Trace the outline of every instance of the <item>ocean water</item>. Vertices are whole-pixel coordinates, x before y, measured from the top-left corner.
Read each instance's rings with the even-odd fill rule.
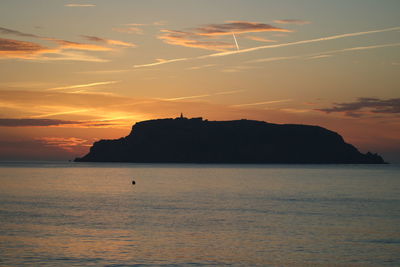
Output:
[[[219,165],[54,163],[0,163],[0,266],[9,266],[228,266],[400,266],[400,165]]]

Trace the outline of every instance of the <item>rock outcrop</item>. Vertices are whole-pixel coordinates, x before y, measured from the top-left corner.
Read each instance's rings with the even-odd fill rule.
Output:
[[[313,164],[381,164],[386,162],[379,155],[370,153],[362,154],[353,146],[345,142],[339,134],[321,127],[317,126],[286,124],[276,124],[250,120],[220,121],[209,121],[198,118],[190,119],[181,117],[173,119],[162,119],[137,122],[128,136],[115,140],[102,140],[94,143],[89,153],[81,158],[76,158],[75,162],[125,162],[148,163],[280,163]]]

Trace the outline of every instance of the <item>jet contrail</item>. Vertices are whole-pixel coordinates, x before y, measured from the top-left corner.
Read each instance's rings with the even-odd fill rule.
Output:
[[[215,57],[227,56],[232,55],[244,53],[265,49],[284,47],[291,46],[306,44],[310,43],[327,41],[332,40],[345,38],[357,36],[366,35],[377,33],[393,31],[397,31],[400,30],[400,26],[396,27],[388,28],[384,29],[367,31],[342,34],[324,37],[306,40],[291,42],[272,45],[261,46],[243,49],[239,51],[230,51],[220,52],[203,56],[197,57],[198,59],[202,59],[206,58]]]
[[[120,81],[106,81],[104,82],[98,82],[86,84],[75,85],[69,86],[59,87],[47,89],[48,90],[52,91],[56,90],[73,89],[89,87],[92,87],[100,85],[105,85],[118,83]]]
[[[396,31],[400,30],[400,26],[395,27],[387,28],[384,29],[358,32],[335,35],[305,40],[285,43],[248,48],[240,50],[235,36],[233,32],[232,33],[236,43],[238,51],[229,51],[219,52],[202,56],[195,57],[189,58],[182,58],[166,60],[159,61],[148,64],[139,65],[135,65],[134,68],[148,67],[158,65],[170,63],[180,61],[186,61],[193,60],[210,58],[227,56],[239,54],[261,50],[266,49],[270,49],[283,47],[294,46],[311,43],[327,41],[345,38],[372,34],[384,32]]]
[[[234,33],[235,32],[232,32],[235,43],[238,51],[240,50],[236,37]]]

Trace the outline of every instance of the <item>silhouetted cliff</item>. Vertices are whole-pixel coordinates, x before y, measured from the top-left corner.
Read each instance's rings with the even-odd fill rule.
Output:
[[[353,146],[344,142],[343,138],[337,133],[317,126],[299,125],[284,125],[248,120],[224,121],[209,121],[198,118],[188,119],[182,118],[152,120],[136,123],[128,136],[115,140],[102,140],[94,143],[88,154],[81,158],[75,158],[76,162],[117,162],[158,163],[354,163],[377,164],[385,163],[378,154],[362,154]]]

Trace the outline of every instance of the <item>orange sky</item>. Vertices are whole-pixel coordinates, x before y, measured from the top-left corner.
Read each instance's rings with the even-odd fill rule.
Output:
[[[0,13],[0,160],[35,160],[70,159],[85,154],[94,141],[103,138],[117,138],[128,135],[134,122],[149,119],[175,117],[182,112],[188,117],[202,117],[211,120],[254,119],[277,123],[291,123],[319,125],[338,132],[363,152],[369,151],[381,153],[387,161],[400,162],[400,72],[400,21],[398,17],[400,2],[371,0],[337,1],[275,1],[247,0],[127,1],[120,0],[62,1],[45,0],[25,1],[2,0]]]

